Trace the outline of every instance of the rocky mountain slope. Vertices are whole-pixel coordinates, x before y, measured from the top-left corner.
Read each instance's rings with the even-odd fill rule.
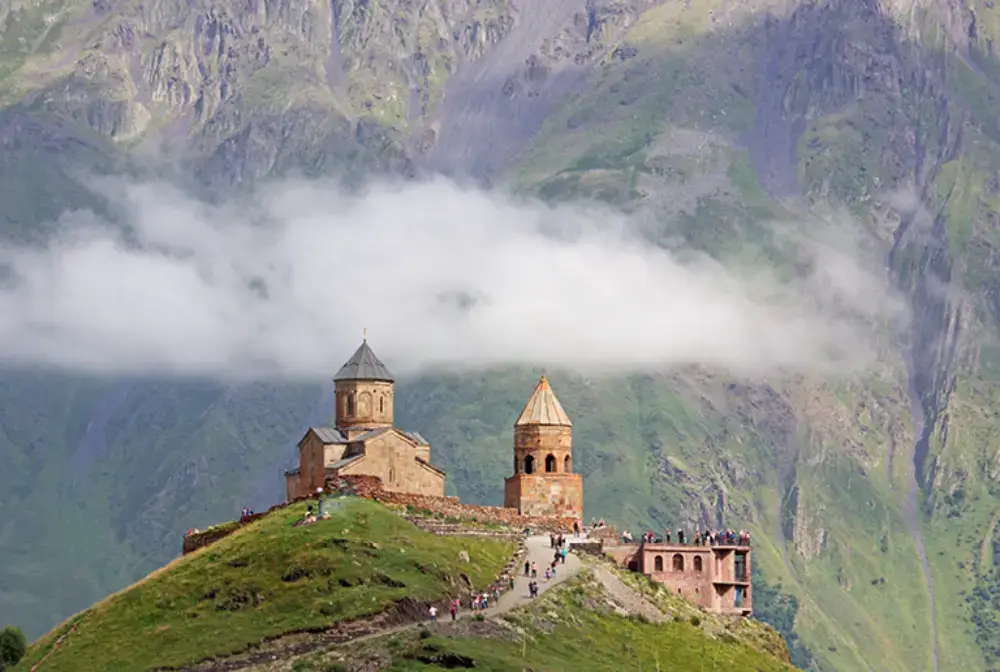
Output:
[[[657,218],[662,232],[719,257],[772,258],[787,271],[800,262],[777,253],[765,222],[843,208],[862,224],[868,247],[906,296],[915,319],[883,349],[880,367],[849,380],[803,377],[762,382],[697,369],[597,381],[569,373],[550,376],[575,420],[576,466],[586,476],[586,508],[630,526],[657,527],[723,519],[754,528],[762,610],[784,631],[798,666],[823,670],[989,670],[1000,665],[997,429],[998,207],[1000,192],[1000,70],[993,48],[1000,22],[994,2],[783,2],[519,0],[147,2],[7,1],[0,4],[0,209],[4,237],[35,241],[66,207],[105,207],[79,180],[88,171],[147,171],[171,162],[199,188],[243,189],[276,174],[446,173],[514,187],[553,200],[590,196]],[[304,423],[324,419],[329,403],[323,390],[259,384],[241,387],[150,380],[104,381],[19,369],[0,381],[0,509],[0,613],[19,613],[31,635],[158,565],[175,552],[182,529],[224,519],[255,495],[263,503],[279,495],[275,474]],[[534,373],[501,369],[477,375],[429,376],[401,383],[398,420],[426,436],[463,499],[496,502],[508,465],[509,427]]]

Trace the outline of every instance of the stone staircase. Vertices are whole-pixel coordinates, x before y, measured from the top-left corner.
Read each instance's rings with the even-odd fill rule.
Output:
[[[472,527],[467,523],[451,522],[438,519],[419,516],[403,515],[404,519],[423,530],[437,535],[460,536],[467,536],[504,539],[523,539],[523,532],[510,529],[495,529]]]

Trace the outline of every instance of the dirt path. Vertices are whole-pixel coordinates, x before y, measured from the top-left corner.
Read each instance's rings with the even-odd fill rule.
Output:
[[[278,650],[268,649],[245,652],[226,660],[199,663],[191,667],[177,668],[178,672],[233,672],[276,660],[279,656],[283,658],[296,657],[332,646],[363,641],[394,634],[425,625],[429,622],[429,616],[425,614],[425,618],[382,629],[355,637],[331,637],[327,635],[320,635],[310,641],[298,643]],[[525,560],[537,563],[539,574],[539,592],[543,593],[578,573],[581,567],[581,560],[574,554],[567,554],[566,563],[558,566],[556,576],[547,582],[544,578],[544,567],[553,559],[554,553],[547,535],[531,536],[525,540]],[[530,578],[516,576],[514,589],[505,592],[497,603],[486,610],[473,611],[464,603],[457,617],[463,619],[481,614],[488,618],[499,616],[532,600],[528,593]],[[451,617],[446,609],[440,609],[439,620],[444,621]]]
[[[619,603],[625,612],[642,614],[652,622],[661,623],[667,620],[663,612],[635,590],[628,586],[619,578],[605,567],[594,565],[593,570],[595,577],[615,600]]]
[[[72,626],[68,631],[56,639],[51,649],[35,664],[30,668],[30,672],[35,672],[56,650],[65,639],[74,632],[77,627],[78,623]]]

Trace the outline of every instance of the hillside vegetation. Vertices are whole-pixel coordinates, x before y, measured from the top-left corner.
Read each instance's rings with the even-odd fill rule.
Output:
[[[830,212],[843,213],[908,302],[915,321],[885,344],[878,367],[850,378],[742,380],[718,371],[663,370],[593,379],[570,372],[549,372],[574,425],[574,466],[584,476],[586,512],[636,530],[705,523],[753,529],[758,610],[791,641],[793,661],[806,669],[898,672],[1000,669],[999,424],[994,410],[1000,402],[1000,60],[1000,11],[992,0],[846,0],[808,1],[504,0],[218,2],[33,0],[0,5],[0,239],[41,239],[63,210],[107,205],[80,184],[79,173],[133,169],[160,147],[203,185],[239,189],[282,175],[448,172],[493,181],[551,201],[594,197],[651,217],[656,241],[795,272],[803,261],[775,251],[771,221],[795,218],[805,231],[824,228]],[[0,375],[0,511],[0,613],[14,613],[30,637],[170,560],[185,528],[224,520],[249,503],[261,509],[281,497],[280,473],[305,425],[329,420],[330,391],[316,386],[93,379],[27,369]],[[452,492],[471,502],[496,504],[510,467],[510,426],[538,372],[508,369],[452,375],[431,373],[399,382],[397,424],[427,436]]]
[[[792,672],[783,641],[773,630],[752,620],[735,621],[708,616],[663,589],[650,588],[646,592],[665,613],[674,615],[662,622],[655,622],[637,612],[628,612],[594,577],[593,570],[587,570],[524,607],[494,619],[439,623],[363,642],[345,644],[289,660],[265,663],[251,669],[255,672],[302,672],[380,670],[478,669],[499,672],[595,670],[676,670],[725,669],[761,672]]]
[[[332,517],[309,526],[292,526],[305,515],[305,503],[273,512],[211,546],[177,560],[128,589],[71,618],[47,636],[34,643],[17,669],[27,670],[44,658],[45,672],[127,671],[190,664],[209,657],[231,655],[263,640],[287,633],[328,628],[333,624],[379,613],[405,598],[419,602],[464,594],[491,584],[511,557],[515,544],[505,541],[436,536],[419,530],[396,514],[372,502],[351,498],[327,502]],[[469,563],[459,557],[463,550],[469,554]]]

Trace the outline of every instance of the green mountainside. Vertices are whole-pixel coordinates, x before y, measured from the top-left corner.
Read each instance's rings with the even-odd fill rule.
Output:
[[[293,632],[304,632],[379,614],[405,598],[419,602],[437,600],[450,593],[486,588],[495,580],[515,550],[513,542],[479,538],[441,537],[417,529],[399,516],[372,502],[350,499],[325,502],[331,517],[312,526],[293,526],[305,516],[305,503],[279,510],[204,550],[177,560],[144,578],[141,582],[76,615],[34,644],[20,664],[26,670],[45,657],[45,670],[137,670],[191,664],[207,658],[238,653],[266,639]],[[463,562],[460,553],[468,553],[469,562]]]
[[[1000,466],[995,409],[999,378],[997,245],[1000,241],[1000,69],[994,50],[1000,17],[991,0],[959,4],[834,0],[826,2],[665,3],[648,0],[469,0],[178,2],[0,1],[0,232],[6,239],[36,240],[65,208],[105,207],[80,181],[84,173],[150,170],[150,155],[165,157],[200,188],[242,189],[281,174],[464,173],[553,201],[591,197],[657,218],[663,232],[723,259],[753,257],[795,272],[770,236],[767,221],[795,219],[818,226],[831,211],[855,219],[912,309],[914,320],[902,337],[884,345],[879,367],[843,380],[810,376],[747,381],[698,368],[593,379],[569,372],[548,372],[574,424],[574,467],[584,475],[586,511],[634,529],[722,522],[754,532],[757,610],[783,633],[799,668],[820,670],[1000,670],[1000,537]],[[307,387],[142,380],[106,381],[23,368],[0,378],[0,608],[33,636],[176,556],[184,529],[224,520],[249,502],[261,508],[281,496],[279,474],[304,426],[328,417],[329,390]],[[427,436],[452,490],[468,502],[498,503],[510,460],[510,427],[538,372],[507,369],[406,379],[398,384],[397,423]]]
[[[592,572],[583,572],[521,608],[434,626],[436,638],[427,630],[404,627],[426,619],[427,604],[487,588],[498,578],[517,548],[513,541],[479,536],[440,536],[421,530],[381,505],[354,498],[327,498],[323,509],[332,515],[309,526],[294,526],[305,516],[305,502],[278,510],[204,549],[170,563],[137,583],[76,615],[33,644],[15,670],[32,669],[86,671],[208,668],[326,670],[466,668],[564,670],[583,663],[590,669],[610,669],[628,659],[643,665],[658,659],[688,666],[703,658],[717,664],[764,671],[791,670],[783,642],[774,630],[748,619],[725,619],[705,614],[642,577],[626,576],[636,587],[623,586],[657,614],[674,614],[670,621],[617,610]],[[338,636],[351,637],[353,641],[338,646]]]

